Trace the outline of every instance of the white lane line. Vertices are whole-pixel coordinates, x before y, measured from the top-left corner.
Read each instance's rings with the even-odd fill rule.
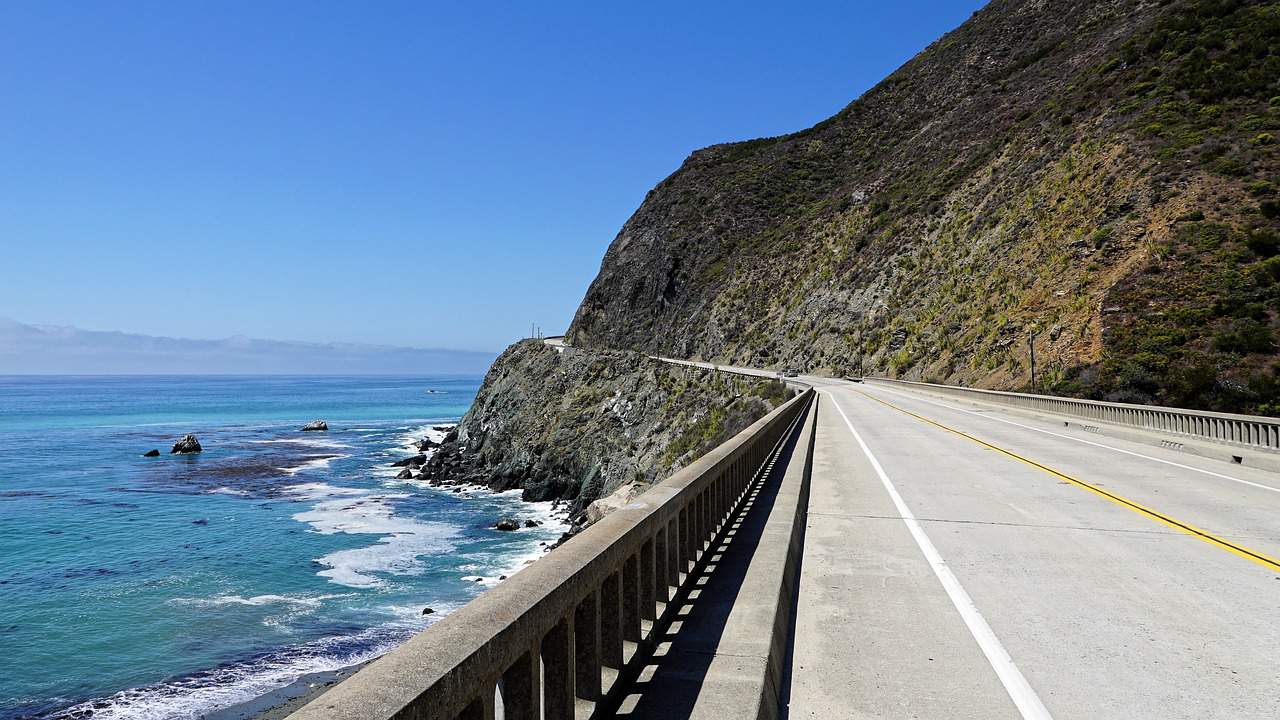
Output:
[[[906,505],[881,465],[852,424],[833,394],[825,390],[861,449],[874,469],[919,548],[944,588],[948,596],[1024,719],[1031,720],[1052,720],[1052,716],[1031,687],[959,581],[943,559],[914,515]]]
[[[978,413],[912,394],[907,394],[887,388],[877,388],[896,396],[918,400],[940,407],[992,420],[1056,437],[1070,440],[1092,446],[1106,449],[1183,469],[1188,470],[1273,492],[1280,492],[1280,488],[1258,483],[1200,468],[1127,450],[1112,446],[1050,431],[997,417],[990,414]]]

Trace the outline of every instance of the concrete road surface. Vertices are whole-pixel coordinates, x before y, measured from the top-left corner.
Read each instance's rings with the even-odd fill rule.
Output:
[[[1280,561],[1280,476],[1098,435],[1071,437],[1057,424],[915,392],[805,377],[820,391],[820,412],[792,662],[789,714],[793,718],[1280,718]]]
[[[820,392],[820,408],[786,712],[792,718],[1050,718],[1067,719],[1280,718],[1280,475],[1110,437],[1063,429],[1062,424],[921,392],[805,376]],[[773,372],[723,368],[772,376]]]

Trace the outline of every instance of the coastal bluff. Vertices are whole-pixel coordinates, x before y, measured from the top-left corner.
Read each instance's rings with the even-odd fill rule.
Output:
[[[783,402],[790,395],[781,382],[729,377],[713,371],[673,366],[632,351],[555,349],[537,340],[525,340],[508,347],[491,366],[472,406],[424,467],[422,478],[436,485],[477,484],[499,491],[520,488],[526,501],[567,500],[575,525],[583,524],[588,504],[631,482],[639,492],[727,439]]]

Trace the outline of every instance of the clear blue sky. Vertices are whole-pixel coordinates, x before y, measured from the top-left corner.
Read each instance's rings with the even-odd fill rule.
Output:
[[[313,2],[64,2],[33,0],[0,5],[0,317],[97,329],[194,337],[242,336],[499,350],[537,321],[550,331],[567,325],[610,240],[650,189],[697,147],[800,130],[835,112],[982,5],[974,0],[810,3],[681,2],[363,3]]]

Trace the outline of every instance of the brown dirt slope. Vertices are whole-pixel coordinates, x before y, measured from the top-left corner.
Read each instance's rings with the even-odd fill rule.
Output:
[[[624,348],[763,366],[870,372],[1004,388],[1023,388],[1028,382],[1028,330],[1033,331],[1043,388],[1065,394],[1280,415],[1280,364],[1277,360],[1280,292],[1280,3],[1225,0],[1047,2],[1043,0],[995,0],[833,117],[793,135],[715,146],[696,152],[648,195],[611,245],[569,331],[578,346]]]

